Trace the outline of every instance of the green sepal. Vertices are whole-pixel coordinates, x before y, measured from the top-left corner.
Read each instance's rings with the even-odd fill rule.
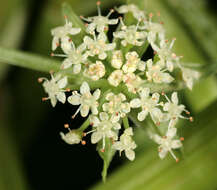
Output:
[[[112,147],[112,139],[106,137],[105,140],[105,147],[103,152],[102,149],[102,141],[99,142],[97,146],[97,150],[100,156],[103,160],[103,165],[104,163],[103,169],[101,175],[102,173],[102,178],[104,183],[106,180],[107,175],[107,171],[114,155],[116,151]]]

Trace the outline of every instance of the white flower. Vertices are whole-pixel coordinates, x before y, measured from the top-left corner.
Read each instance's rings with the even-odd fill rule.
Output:
[[[64,48],[65,43],[68,47],[68,41],[70,40],[69,35],[75,35],[79,33],[80,33],[81,29],[79,28],[74,28],[72,27],[72,23],[67,21],[66,19],[66,24],[63,26],[57,27],[51,30],[51,33],[53,37],[52,44],[52,49],[53,51],[59,46],[60,40],[62,44],[61,45],[63,49],[67,49],[68,48]]]
[[[164,118],[164,114],[161,112],[159,108],[157,108],[160,95],[157,93],[153,93],[153,94],[150,98],[150,89],[148,88],[143,88],[139,93],[140,98],[136,98],[132,100],[131,99],[130,106],[133,108],[137,108],[141,107],[142,109],[142,111],[138,113],[137,119],[138,118],[139,122],[140,121],[146,120],[145,119],[148,114],[148,112],[151,116],[154,122],[157,123],[162,121],[166,118]]]
[[[80,105],[77,111],[76,112],[73,117],[75,117],[78,112],[80,111],[82,117],[86,117],[88,115],[90,108],[92,113],[93,114],[95,115],[98,114],[98,102],[97,100],[99,99],[101,91],[98,88],[93,94],[93,96],[90,92],[90,89],[88,84],[87,82],[83,82],[80,88],[80,94],[76,91],[75,90],[69,98],[68,96],[68,102],[73,105]]]
[[[169,99],[165,94],[166,99],[167,97],[168,102],[164,104],[163,109],[163,110],[168,112],[167,114],[169,121],[170,119],[169,127],[174,127],[176,122],[177,122],[178,118],[185,118],[181,115],[184,110],[185,112],[185,106],[181,104],[182,105],[178,105],[178,99],[177,92],[173,92],[171,98],[171,102]]]
[[[182,67],[181,66],[183,80],[184,80],[187,86],[191,91],[192,89],[194,80],[198,79],[200,76],[199,72],[195,71],[194,70]]]
[[[93,56],[92,57],[97,55],[99,59],[103,60],[106,59],[107,56],[106,51],[110,51],[114,49],[116,45],[115,43],[106,44],[107,38],[105,34],[106,33],[99,33],[97,37],[93,33],[94,39],[90,38],[89,36],[85,36],[84,39],[84,44],[86,45],[88,50],[87,53],[89,56]]]
[[[55,107],[57,100],[63,103],[65,103],[66,99],[65,93],[63,93],[67,90],[63,90],[66,86],[68,81],[66,77],[61,78],[61,76],[62,75],[58,74],[54,77],[51,73],[51,78],[50,82],[49,80],[45,78],[40,78],[43,80],[45,80],[43,84],[43,86],[45,90],[46,93],[48,93],[48,98],[45,98],[45,100],[50,99],[52,106]]]
[[[125,154],[128,159],[132,161],[135,159],[135,153],[133,149],[135,149],[137,146],[133,140],[131,136],[133,135],[133,133],[132,128],[127,128],[121,136],[120,139],[120,141],[116,142],[113,144],[113,148],[120,151],[120,155],[122,151],[125,151]]]
[[[123,63],[123,56],[121,51],[119,50],[115,50],[114,52],[113,50],[111,64],[114,68],[119,69],[120,69]]]
[[[96,63],[94,64],[89,65],[89,66],[84,72],[84,74],[91,78],[91,79],[96,81],[97,80],[98,80],[104,76],[105,74],[105,68],[104,64],[100,61],[96,61]]]
[[[94,144],[98,142],[102,139],[103,141],[103,150],[105,147],[105,137],[114,139],[112,140],[117,140],[118,138],[118,136],[116,130],[118,130],[122,127],[121,126],[119,123],[115,122],[113,122],[107,113],[103,112],[102,111],[99,115],[99,118],[96,116],[91,115],[90,118],[90,122],[93,126],[93,132],[91,136],[91,142]]]
[[[170,44],[169,44],[167,40],[161,40],[160,43],[160,47],[156,46],[158,45],[152,44],[152,49],[153,47],[154,51],[156,51],[159,58],[160,58],[160,63],[163,65],[161,66],[166,66],[169,71],[172,72],[177,61],[178,62],[180,58],[181,57],[176,56],[176,54],[172,52],[172,48],[174,44],[175,40],[174,38]]]
[[[147,31],[147,39],[150,44],[155,47],[156,44],[155,43],[158,38],[161,41],[165,39],[165,31],[162,25],[163,24],[155,23],[154,23],[150,21],[144,21],[144,26],[143,26],[139,28]]]
[[[154,66],[151,58],[147,61],[147,65],[148,71],[146,71],[146,74],[148,81],[153,81],[155,83],[171,83],[174,79],[169,74],[164,72],[164,71],[159,63],[158,61]]]
[[[126,116],[127,115],[125,114],[130,112],[130,105],[127,101],[126,103],[126,98],[124,94],[120,93],[116,95],[113,93],[111,92],[106,95],[106,100],[110,102],[107,103],[104,103],[102,107],[103,107],[103,111],[108,112],[110,114],[112,114],[111,119],[116,122],[119,121],[120,117],[122,117],[122,118]]]
[[[141,85],[142,85],[144,81],[137,75],[136,75],[133,73],[128,73],[123,76],[123,81],[127,87],[129,92],[135,93],[141,89],[142,88]]]
[[[128,26],[124,25],[123,21],[121,19],[122,24],[121,31],[117,31],[113,33],[113,35],[115,38],[119,38],[122,39],[121,43],[123,46],[127,46],[127,44],[129,44],[137,46],[142,46],[146,37],[146,32],[142,31],[136,31],[138,30],[138,26],[132,25]]]
[[[62,132],[60,132],[60,135],[63,140],[67,143],[72,145],[73,144],[79,144],[81,141],[81,136],[76,132],[74,131],[76,130],[70,130],[69,132],[65,134]]]
[[[172,150],[173,149],[181,148],[182,144],[180,140],[176,140],[172,139],[176,136],[177,129],[175,128],[168,128],[168,130],[166,134],[166,136],[162,137],[156,134],[152,136],[153,140],[158,144],[160,145],[159,148],[159,157],[162,159],[166,156],[169,151],[170,153],[177,162],[178,160]]]
[[[140,71],[144,71],[145,69],[145,62],[141,61],[139,58],[138,54],[134,51],[133,52],[129,52],[125,55],[126,59],[126,63],[123,65],[122,69],[124,72],[125,73],[132,73],[136,71],[138,68]]]
[[[132,13],[134,17],[138,20],[143,20],[147,17],[145,17],[145,12],[140,10],[137,6],[133,4],[128,4],[130,5],[124,5],[120,6],[117,10],[120,14],[124,14],[130,12]]]
[[[85,62],[87,59],[87,55],[82,53],[84,52],[86,48],[84,44],[82,44],[76,49],[74,44],[75,43],[71,42],[71,47],[72,45],[71,49],[67,50],[66,55],[67,53],[67,57],[63,62],[61,66],[62,69],[66,69],[72,66],[73,64],[73,73],[76,74],[80,73],[81,69],[81,63],[85,63]]]
[[[87,32],[92,33],[96,28],[96,31],[100,33],[103,32],[108,29],[108,25],[114,25],[118,23],[118,19],[109,19],[110,15],[115,11],[112,9],[111,9],[107,16],[102,16],[101,13],[100,6],[99,8],[100,2],[97,2],[98,14],[98,16],[88,17],[89,18],[80,17],[87,22],[91,22],[92,23],[88,24],[87,28]]]
[[[123,71],[121,70],[116,70],[112,72],[108,78],[109,85],[110,84],[114,86],[117,86],[122,82],[123,78]]]

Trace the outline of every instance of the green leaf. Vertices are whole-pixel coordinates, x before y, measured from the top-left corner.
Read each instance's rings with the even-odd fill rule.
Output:
[[[105,147],[103,151],[102,150],[102,142],[101,140],[99,144],[98,142],[97,149],[100,156],[103,160],[103,164],[104,164],[102,172],[102,177],[104,182],[106,181],[107,173],[107,171],[109,167],[111,161],[116,151],[112,147],[112,140],[109,138],[105,138]]]
[[[67,16],[67,18],[71,23],[72,21],[73,27],[81,28],[81,32],[78,35],[72,36],[72,39],[75,44],[78,45],[83,42],[83,37],[84,37],[86,33],[86,29],[83,22],[73,11],[71,7],[68,3],[66,3],[66,2],[62,4],[62,12],[63,16]]]

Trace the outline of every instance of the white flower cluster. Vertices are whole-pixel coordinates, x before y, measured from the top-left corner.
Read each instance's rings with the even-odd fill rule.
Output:
[[[100,2],[97,2],[98,16],[84,18],[80,18],[86,22],[86,33],[81,44],[74,44],[72,36],[80,34],[82,28],[73,28],[73,24],[66,19],[66,24],[51,31],[53,37],[52,50],[60,46],[64,54],[56,54],[56,56],[64,57],[63,63],[60,67],[60,72],[55,75],[51,74],[51,80],[40,78],[40,82],[44,81],[43,85],[49,96],[43,100],[50,99],[53,108],[59,100],[63,103],[67,102],[78,107],[77,111],[72,117],[74,118],[80,112],[81,116],[85,117],[89,116],[87,120],[89,124],[81,127],[77,130],[69,130],[68,134],[61,133],[61,137],[66,143],[71,144],[86,143],[81,139],[86,135],[91,133],[91,141],[93,144],[102,142],[102,152],[106,151],[106,144],[107,138],[113,142],[112,148],[124,153],[129,160],[134,160],[136,144],[133,139],[133,131],[129,124],[123,123],[125,129],[122,135],[119,136],[123,120],[128,118],[128,114],[134,109],[138,112],[137,118],[141,123],[149,116],[158,127],[162,123],[166,123],[168,127],[166,134],[162,137],[156,134],[151,134],[152,139],[159,144],[159,154],[160,158],[164,158],[169,151],[176,160],[178,160],[172,150],[182,147],[181,140],[174,140],[177,130],[175,127],[179,118],[188,119],[192,121],[192,117],[184,117],[182,113],[191,114],[186,110],[184,105],[179,105],[177,92],[172,92],[171,99],[164,93],[158,91],[154,92],[148,87],[158,84],[169,84],[177,82],[174,71],[177,70],[182,73],[182,77],[188,88],[192,89],[194,80],[199,77],[199,73],[188,68],[183,67],[180,61],[181,57],[176,56],[172,49],[175,39],[174,38],[170,44],[165,37],[165,31],[161,23],[156,23],[152,21],[152,14],[147,15],[135,5],[123,5],[115,10],[121,14],[131,14],[135,20],[135,25],[127,25],[124,18],[110,19],[109,17],[115,11],[112,9],[107,16],[102,16],[100,8]],[[71,71],[73,76],[77,76],[81,83],[79,92],[74,89],[66,89],[70,83],[64,74],[63,70]],[[141,51],[143,46],[147,46],[148,42],[155,53],[154,58],[146,61],[142,60],[142,55]],[[107,34],[110,25],[119,24],[120,27],[113,33],[113,41],[109,42]],[[91,92],[91,85],[104,80],[108,86],[94,87],[95,91]],[[64,92],[72,90],[72,94],[67,98]],[[93,127],[89,132],[85,132],[88,126]],[[125,87],[129,92],[124,91]]]

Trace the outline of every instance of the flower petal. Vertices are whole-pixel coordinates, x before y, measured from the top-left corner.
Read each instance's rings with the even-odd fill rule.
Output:
[[[86,94],[84,93],[90,92],[90,88],[87,82],[83,82],[80,88],[80,93],[82,94]]]
[[[77,105],[81,104],[80,100],[81,101],[80,95],[75,94],[77,95],[72,95],[67,98],[69,99],[67,99],[69,103],[73,105]]]
[[[132,161],[135,159],[135,152],[132,150],[125,150],[125,154],[128,159]]]
[[[144,110],[140,112],[139,112],[137,117],[139,121],[143,121],[146,117],[148,113],[149,112]]]

